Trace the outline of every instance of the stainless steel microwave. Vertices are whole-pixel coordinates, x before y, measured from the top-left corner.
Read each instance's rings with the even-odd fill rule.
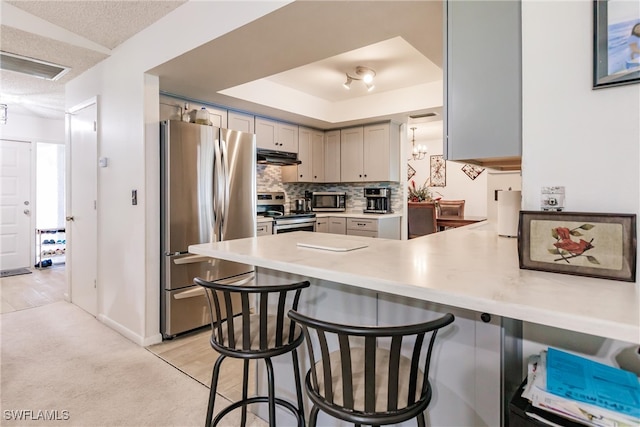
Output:
[[[312,211],[323,212],[346,211],[346,192],[312,192],[311,203]]]

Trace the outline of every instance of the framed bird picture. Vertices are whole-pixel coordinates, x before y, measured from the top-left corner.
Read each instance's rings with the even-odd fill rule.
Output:
[[[430,186],[435,187],[446,187],[446,162],[443,157],[443,155],[430,155]]]
[[[520,268],[634,282],[636,273],[636,214],[619,214],[552,211],[519,211],[518,249]]]

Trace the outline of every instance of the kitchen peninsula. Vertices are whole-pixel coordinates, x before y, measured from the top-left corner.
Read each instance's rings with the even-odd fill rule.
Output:
[[[505,325],[512,321],[530,322],[640,345],[640,326],[639,291],[636,283],[631,283],[519,269],[516,239],[497,236],[494,223],[484,222],[405,241],[300,232],[190,246],[189,251],[195,254],[252,264],[257,267],[259,282],[261,271],[265,277],[278,272],[311,279],[312,286],[332,288],[335,293],[325,295],[306,306],[315,311],[314,305],[346,307],[354,323],[389,323],[406,321],[408,313],[414,308],[412,322],[422,306],[435,311],[452,311],[456,316],[456,334],[475,333],[463,347],[458,346],[449,353],[445,345],[435,372],[435,387],[440,397],[435,399],[431,422],[435,425],[499,425],[507,397],[502,390],[502,402],[491,401],[490,390],[499,396],[501,377],[508,374],[500,359],[504,358],[510,344],[504,340]],[[332,246],[367,245],[360,249],[337,251],[299,247],[298,243]],[[468,360],[477,357],[475,361],[449,369],[449,356],[458,358],[461,351]],[[463,380],[451,373],[456,370],[465,372]],[[443,333],[440,343],[456,338]],[[463,313],[478,314],[476,319]],[[377,314],[367,313],[367,307]],[[515,383],[522,378],[511,378]]]

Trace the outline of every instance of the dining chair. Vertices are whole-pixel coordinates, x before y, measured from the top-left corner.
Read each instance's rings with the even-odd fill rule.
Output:
[[[279,285],[256,284],[254,277],[246,283],[235,282],[229,283],[210,281],[195,277],[194,283],[205,288],[212,319],[222,319],[218,321],[212,321],[211,347],[219,354],[213,368],[206,422],[207,427],[218,425],[223,417],[233,410],[242,407],[240,426],[245,426],[247,405],[255,403],[268,403],[269,411],[269,427],[276,427],[276,405],[289,410],[296,418],[299,426],[305,426],[302,390],[297,350],[304,338],[300,326],[285,316],[288,310],[297,308],[302,289],[311,286],[308,281]],[[242,399],[222,409],[214,419],[213,415],[219,375],[222,363],[227,357],[243,360]],[[289,401],[275,397],[274,371],[271,358],[288,353],[292,354],[292,370],[296,387],[297,407]],[[266,367],[268,395],[248,397],[249,362],[254,359],[263,359]],[[232,313],[232,300],[239,295],[241,303],[241,315],[225,317],[220,315],[224,312]]]
[[[437,232],[437,219],[435,202],[408,202],[408,238],[410,239]]]
[[[463,218],[464,214],[465,200],[444,200],[440,199],[438,203],[440,207],[439,216],[450,216]]]
[[[432,386],[429,380],[429,367],[436,337],[438,330],[452,323],[455,318],[450,312],[437,319],[417,324],[386,326],[359,326],[334,323],[312,318],[290,309],[288,316],[301,326],[304,334],[310,366],[305,381],[305,392],[313,404],[309,418],[309,427],[315,427],[320,409],[330,416],[358,425],[365,424],[374,426],[396,424],[416,417],[418,426],[425,426],[424,412],[429,405],[432,395]]]

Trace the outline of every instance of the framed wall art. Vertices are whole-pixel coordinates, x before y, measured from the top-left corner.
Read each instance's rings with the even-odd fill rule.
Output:
[[[471,180],[475,180],[485,169],[479,166],[474,165],[470,164],[465,164],[461,169]]]
[[[409,180],[416,174],[416,170],[409,164],[407,166],[407,180]]]
[[[594,52],[593,57],[594,65],[593,88],[596,89],[627,84],[640,83],[640,12],[637,2],[594,0]]]
[[[519,268],[634,282],[636,273],[636,214],[583,213],[575,212],[521,211],[519,215],[518,240]]]
[[[430,186],[435,187],[446,187],[446,162],[443,157],[443,155],[430,155]]]

